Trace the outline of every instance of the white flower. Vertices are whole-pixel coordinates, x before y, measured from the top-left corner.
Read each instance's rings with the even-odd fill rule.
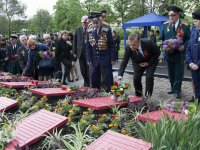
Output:
[[[189,112],[187,109],[186,110],[185,108],[184,112],[187,116]]]

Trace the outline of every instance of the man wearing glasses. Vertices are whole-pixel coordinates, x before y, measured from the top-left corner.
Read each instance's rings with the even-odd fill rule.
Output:
[[[180,20],[180,16],[183,11],[179,8],[175,6],[170,6],[167,8],[169,15],[169,21],[168,21],[163,24],[161,37],[163,41],[171,39],[174,39],[174,44],[172,44],[172,46],[165,50],[165,58],[167,62],[168,72],[170,82],[171,86],[171,91],[168,92],[168,94],[176,94],[176,98],[181,98],[181,88],[184,72],[185,51],[186,46],[187,46],[190,35],[190,30],[188,24]],[[180,42],[178,43],[178,38]]]

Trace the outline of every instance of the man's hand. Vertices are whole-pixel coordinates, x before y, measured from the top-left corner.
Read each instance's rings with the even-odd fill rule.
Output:
[[[76,58],[78,56],[75,54],[72,55]]]
[[[149,63],[145,62],[144,63],[140,63],[139,66],[144,67],[150,66],[149,65]]]
[[[199,68],[196,64],[192,63],[190,63],[189,66],[191,69],[195,71],[196,70]]]
[[[71,46],[72,46],[72,43],[70,41],[66,41],[66,43]]]
[[[122,80],[122,76],[118,76],[117,79],[118,80]]]

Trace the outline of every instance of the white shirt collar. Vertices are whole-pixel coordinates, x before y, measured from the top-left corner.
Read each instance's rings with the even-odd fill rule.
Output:
[[[180,21],[179,19],[178,19],[175,24],[175,28],[176,30]]]

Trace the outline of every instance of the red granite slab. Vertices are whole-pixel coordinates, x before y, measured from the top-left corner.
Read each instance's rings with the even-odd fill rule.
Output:
[[[18,102],[12,99],[4,97],[0,97],[0,112],[4,112],[2,111],[7,110],[17,106],[18,104]]]
[[[142,101],[142,97],[134,96],[131,95],[127,97],[129,97],[129,102],[133,103],[132,102],[134,103],[135,102],[141,102]]]
[[[88,146],[87,145],[86,150],[147,150],[151,149],[151,143],[144,141],[140,139],[138,139],[125,135],[115,132],[109,130],[101,136]]]
[[[67,92],[67,90],[63,90],[62,88],[42,88],[38,89],[30,89],[30,90],[33,94],[37,94],[37,95],[50,97],[59,96],[63,96],[73,94],[77,93],[75,92],[77,91],[73,91]]]
[[[50,83],[48,82],[42,81],[38,81],[38,84],[37,85],[33,82],[0,82],[0,85],[3,86],[10,88],[16,88],[14,89],[20,88],[24,88],[25,86],[38,86],[38,87],[43,85],[47,85]]]
[[[79,106],[90,108],[94,109],[95,110],[102,110],[109,109],[111,107],[116,105],[117,106],[127,106],[128,104],[128,102],[124,101],[116,101],[111,99],[110,96],[106,96],[108,97],[100,97],[88,99],[80,100],[73,100],[72,102],[73,104],[77,104]],[[136,99],[133,97],[131,97],[131,101],[133,102],[133,101],[137,102],[141,100],[137,98]]]
[[[41,110],[37,112],[33,114],[32,114],[24,119],[16,125],[16,135],[15,142],[16,140],[20,148],[24,149],[25,147],[30,145],[38,141],[42,138],[43,138],[43,135],[48,133],[49,132],[53,131],[53,129],[58,128],[66,124],[67,122],[67,117],[62,116],[48,111],[46,110]]]
[[[174,117],[174,120],[179,120],[177,119],[184,118],[182,119],[187,120],[188,118],[188,116],[184,114],[180,113],[170,112],[166,110],[162,109],[162,110],[153,111],[148,113],[142,114],[141,113],[138,117],[139,120],[146,122],[148,120],[151,122],[157,122],[165,115],[163,114],[167,114],[170,118]]]

